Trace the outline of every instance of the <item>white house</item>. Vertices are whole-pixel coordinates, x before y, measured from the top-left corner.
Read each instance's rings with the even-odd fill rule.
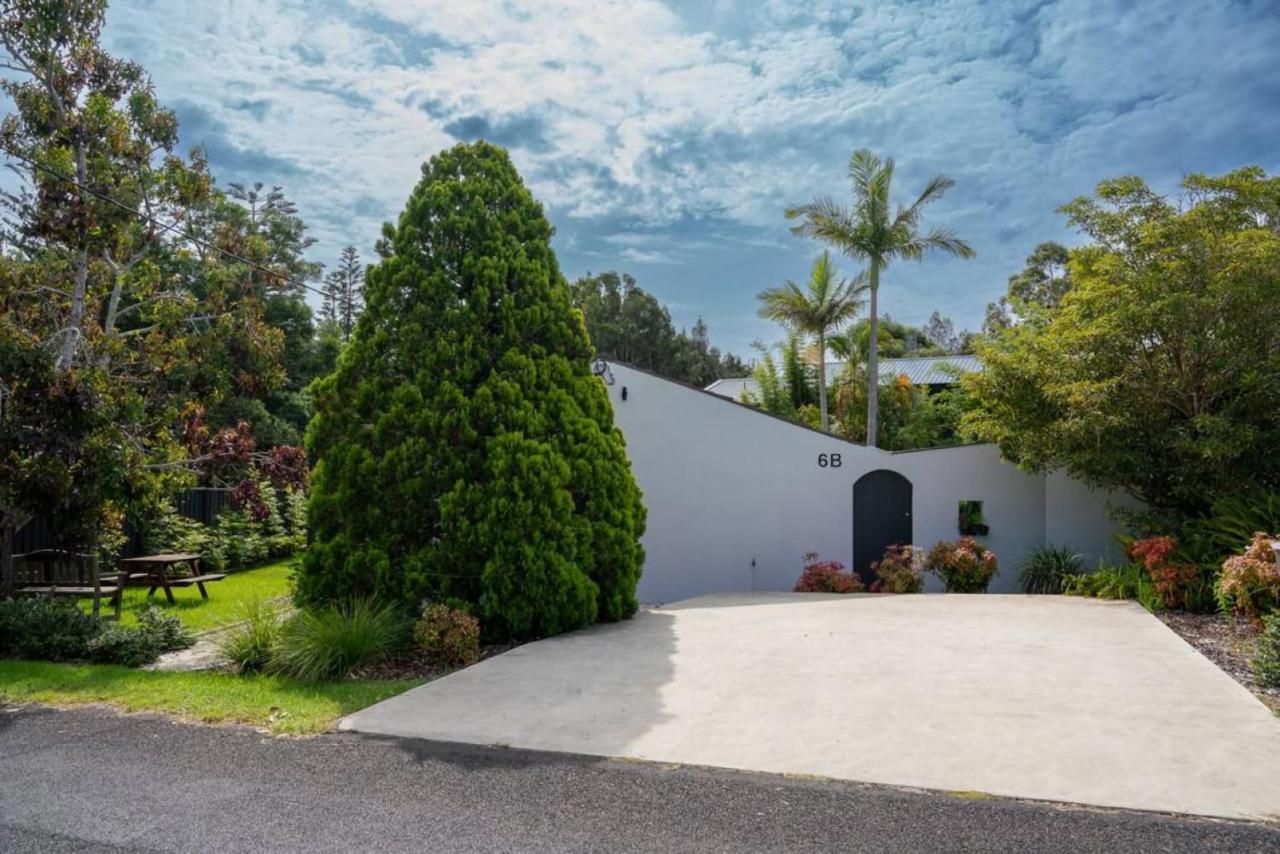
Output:
[[[1048,544],[1071,547],[1089,562],[1118,557],[1109,505],[1131,503],[1122,497],[1096,492],[1062,475],[1031,475],[1002,460],[995,445],[975,445],[905,452],[889,452],[860,445],[776,417],[724,397],[611,361],[603,376],[647,510],[646,561],[638,592],[642,602],[666,602],[708,592],[791,589],[801,572],[802,555],[811,551],[861,572],[891,544],[905,541],[925,546],[959,537],[959,502],[979,501],[990,533],[977,539],[996,552],[1001,571],[990,587],[992,592],[1017,592],[1016,565],[1031,549]]]

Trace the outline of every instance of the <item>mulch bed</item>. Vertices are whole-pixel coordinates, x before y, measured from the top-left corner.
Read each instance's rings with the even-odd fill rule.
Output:
[[[1237,681],[1247,688],[1275,713],[1280,715],[1280,689],[1270,689],[1258,685],[1253,674],[1252,661],[1257,647],[1259,631],[1245,622],[1232,621],[1217,614],[1198,614],[1175,611],[1162,611],[1156,614],[1166,625]]]
[[[366,680],[436,679],[453,672],[459,668],[431,663],[421,659],[407,658],[400,660],[386,661],[360,669],[351,675],[351,679]],[[514,643],[483,645],[480,651],[480,661],[507,651],[520,644]]]

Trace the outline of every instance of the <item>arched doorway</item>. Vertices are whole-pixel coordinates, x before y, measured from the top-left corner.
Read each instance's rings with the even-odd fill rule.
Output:
[[[862,475],[853,485],[853,570],[858,573],[869,587],[874,578],[870,564],[880,559],[888,546],[895,544],[910,544],[912,540],[912,483],[900,474],[887,470],[875,470]]]

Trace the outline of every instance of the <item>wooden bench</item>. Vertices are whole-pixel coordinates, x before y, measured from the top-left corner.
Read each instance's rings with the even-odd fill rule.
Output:
[[[93,599],[93,615],[99,615],[102,598],[106,596],[113,607],[115,620],[120,618],[122,603],[123,583],[114,576],[101,576],[96,557],[57,549],[44,549],[13,556],[14,592],[20,595],[68,596]]]

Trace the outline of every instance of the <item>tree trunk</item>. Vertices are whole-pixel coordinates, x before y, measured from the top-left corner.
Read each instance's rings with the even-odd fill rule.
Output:
[[[821,427],[823,431],[829,431],[827,392],[827,385],[825,379],[825,350],[826,346],[825,333],[819,333],[818,338],[819,352],[818,357],[818,381],[819,403],[821,419]]]
[[[871,296],[869,311],[870,325],[868,369],[867,431],[865,445],[869,447],[877,447],[878,384],[878,327],[877,304],[879,272],[879,264],[873,260],[869,271]]]
[[[83,334],[88,272],[88,235],[82,232],[79,236],[80,245],[76,252],[75,272],[70,311],[64,337],[55,364],[59,372],[65,372],[72,364]],[[87,166],[83,143],[76,143],[76,169],[77,191],[82,219],[87,217],[87,203],[84,188],[87,183]]]

